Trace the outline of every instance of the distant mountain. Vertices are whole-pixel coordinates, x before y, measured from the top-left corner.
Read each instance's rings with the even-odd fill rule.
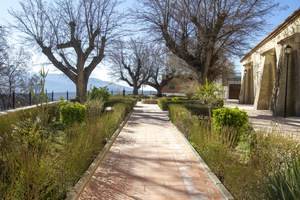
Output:
[[[65,75],[61,74],[49,74],[46,78],[45,88],[48,92],[52,91],[57,92],[64,92],[68,91],[71,92],[75,92],[76,90],[75,84],[68,78]],[[95,86],[96,87],[103,87],[107,86],[109,89],[109,91],[115,91],[113,92],[122,91],[124,87],[125,91],[131,91],[133,90],[129,87],[125,87],[121,85],[105,81],[100,80],[95,78],[90,78],[89,81],[88,85],[88,89],[89,89]]]

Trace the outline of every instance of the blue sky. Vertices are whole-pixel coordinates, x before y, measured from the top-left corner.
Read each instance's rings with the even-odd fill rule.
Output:
[[[300,7],[300,0],[273,0],[276,2],[280,3],[280,9],[273,15],[268,18],[268,24],[265,28],[265,29],[261,31],[260,36],[257,37],[257,41],[254,42],[252,46],[253,46],[262,39],[277,26],[282,22],[294,11]],[[1,0],[0,7],[0,24],[5,25],[9,22],[13,22],[13,21],[12,17],[8,14],[8,10],[9,8],[13,8],[15,9],[19,7],[19,4],[20,0]],[[103,66],[99,66],[92,75],[93,77],[97,77],[97,78],[101,77],[101,79],[106,80],[110,80],[112,79],[108,76],[108,72],[107,69]],[[136,3],[137,0],[125,0],[123,4],[124,8],[133,7]],[[33,59],[33,64],[45,62],[45,60],[39,60],[40,56],[35,56]],[[239,69],[239,64],[240,63],[236,62],[236,67],[238,71]],[[58,72],[53,68],[49,67],[52,72]],[[37,71],[39,67],[39,66],[33,68],[33,71]]]

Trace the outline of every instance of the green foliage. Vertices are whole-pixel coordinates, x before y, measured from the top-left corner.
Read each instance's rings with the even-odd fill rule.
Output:
[[[180,98],[178,97],[172,97],[171,100],[172,103],[178,103],[180,100]]]
[[[174,104],[179,104],[184,105],[189,109],[196,115],[209,116],[209,109],[214,110],[212,109],[218,108],[223,106],[223,101],[222,99],[218,100],[210,107],[202,101],[201,100],[193,99],[188,99],[184,97],[174,97],[170,98],[166,97],[163,97],[158,99],[158,103],[159,107],[163,110],[168,110],[169,105]]]
[[[248,126],[248,117],[246,112],[244,111],[239,110],[238,108],[218,108],[220,109],[215,109],[213,112],[213,128],[214,126],[215,130],[220,131],[225,127],[236,128],[234,129],[240,130]]]
[[[84,121],[86,113],[86,106],[76,102],[77,103],[68,102],[64,101],[66,102],[61,102],[59,107],[61,120],[64,124],[68,125],[72,124],[76,122],[80,123]]]
[[[4,117],[0,116],[0,125],[5,124],[5,128],[4,132],[0,132],[0,145],[1,149],[0,158],[0,199],[12,199],[16,200],[31,199],[65,199],[67,191],[75,184],[88,167],[95,157],[102,149],[105,143],[119,126],[120,123],[124,118],[132,109],[136,100],[128,98],[124,99],[120,98],[112,103],[113,108],[113,112],[106,112],[88,119],[88,123],[75,123],[68,126],[60,126],[58,115],[59,109],[59,105],[47,105],[37,108],[16,113],[10,113]],[[4,123],[4,119],[9,119]]]
[[[120,96],[114,96],[110,97],[108,102],[105,102],[105,106],[103,107],[107,107],[111,106],[110,107],[120,103],[124,103],[130,105],[132,107],[136,104],[137,100],[137,99],[130,96],[124,96],[126,97]]]
[[[287,166],[279,171],[273,176],[269,178],[268,191],[268,199],[273,199],[284,200],[288,199],[293,200],[299,199],[300,195],[300,159],[297,159],[292,161],[292,162],[287,164]]]
[[[228,145],[228,146],[233,148],[237,146],[242,140],[242,139],[246,140],[249,136],[250,134],[248,121],[248,117],[246,112],[242,111],[237,108],[221,108],[213,110],[213,118],[212,123],[214,130],[220,134],[222,139],[223,143]]]
[[[147,104],[158,104],[158,100],[156,99],[151,98],[149,99],[144,99],[143,98],[142,103]]]
[[[87,116],[90,118],[96,117],[101,115],[104,109],[104,105],[105,103],[103,101],[99,100],[88,100],[85,104],[87,112]]]
[[[166,110],[168,110],[168,105],[169,101],[168,98],[164,97],[163,97],[158,100],[158,104],[161,109],[165,111]]]
[[[98,88],[94,87],[93,88],[89,94],[89,100],[100,100],[105,102],[109,99],[110,95],[109,91],[107,87],[102,87]]]
[[[50,191],[49,182],[53,181],[52,176],[50,176],[51,170],[49,167],[44,155],[50,154],[51,147],[50,146],[51,141],[55,138],[58,130],[54,124],[55,120],[57,120],[58,110],[57,104],[39,106],[36,108],[30,109],[7,114],[0,118],[0,124],[3,123],[3,119],[10,119],[6,131],[0,133],[2,139],[0,142],[1,149],[0,160],[0,195],[5,199],[46,199]],[[40,194],[41,190],[43,190],[43,194]],[[16,117],[13,120],[12,117]]]
[[[226,136],[230,135],[232,131],[238,131],[234,128],[222,128],[222,134],[218,131],[212,128],[208,120],[199,118],[191,112],[182,104],[173,104],[169,106],[169,113],[172,121],[186,136],[194,147],[212,170],[233,195],[237,199],[267,199],[268,195],[268,191],[267,186],[270,186],[269,177],[273,176],[275,172],[281,169],[286,169],[286,163],[290,163],[295,158],[300,158],[300,147],[298,143],[294,141],[281,136],[277,136],[274,134],[267,135],[263,134],[255,134],[248,129],[249,134],[243,134],[237,147],[233,148],[225,142]],[[299,179],[294,179],[293,183],[297,180],[299,184]],[[277,195],[275,199],[281,199]]]
[[[197,88],[195,94],[194,98],[202,100],[205,103],[203,104],[208,104],[209,106],[213,106],[211,105],[216,104],[217,101],[222,101],[222,90],[220,86],[214,83],[211,83],[207,81],[202,85]]]

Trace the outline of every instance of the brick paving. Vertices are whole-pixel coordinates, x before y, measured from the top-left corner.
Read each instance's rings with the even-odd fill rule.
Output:
[[[103,161],[98,167],[80,195],[79,199],[128,200],[183,200],[187,199],[191,200],[226,199],[214,180],[209,176],[204,166],[187,143],[182,135],[169,120],[167,112],[161,111],[157,105],[149,105],[138,103],[133,113],[119,135]]]

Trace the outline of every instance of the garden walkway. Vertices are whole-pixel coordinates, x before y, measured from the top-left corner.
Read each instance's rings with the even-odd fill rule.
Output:
[[[133,113],[117,138],[112,147],[101,164],[100,164],[80,195],[79,199],[101,199],[105,200],[116,199],[125,200],[129,199],[156,200],[164,199],[169,200],[183,200],[188,199],[192,200],[221,199],[226,199],[225,195],[230,196],[224,188],[222,184],[211,174],[203,162],[191,148],[183,136],[169,120],[167,112],[161,111],[157,105],[149,105],[138,103]]]

